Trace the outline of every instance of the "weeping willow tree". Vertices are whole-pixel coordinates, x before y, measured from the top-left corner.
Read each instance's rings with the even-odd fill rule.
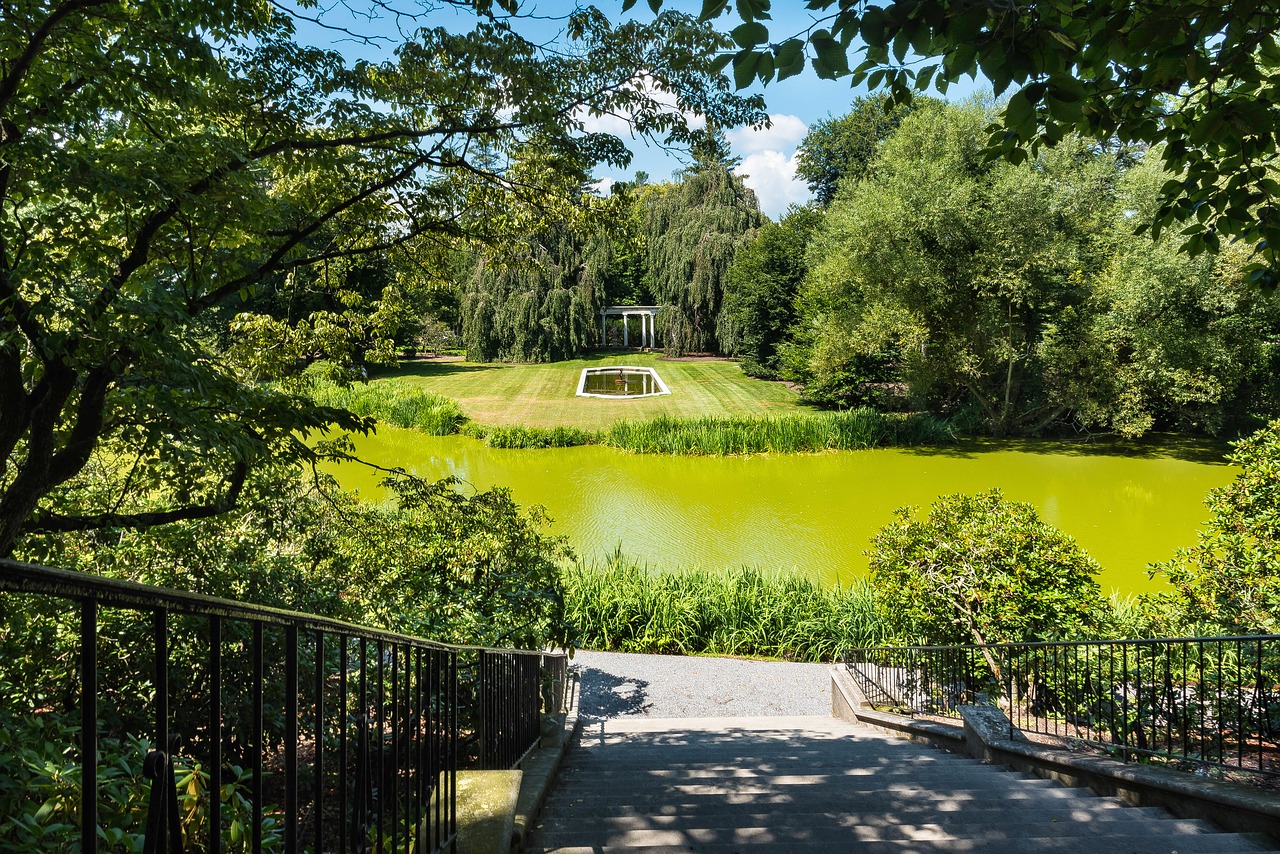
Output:
[[[496,247],[482,254],[469,281],[465,284],[462,305],[462,333],[469,361],[545,362],[578,357],[595,342],[604,295],[604,280],[610,256],[610,241],[583,235],[580,229],[562,222],[545,227],[518,243]]]
[[[703,145],[694,150],[695,162],[686,172],[682,181],[667,192],[652,194],[647,210],[648,265],[653,294],[664,309],[658,320],[668,355],[719,350],[715,332],[722,305],[727,272],[739,248],[746,244],[763,220],[754,195],[731,170],[734,163],[729,157],[727,147],[719,133],[708,134]]]

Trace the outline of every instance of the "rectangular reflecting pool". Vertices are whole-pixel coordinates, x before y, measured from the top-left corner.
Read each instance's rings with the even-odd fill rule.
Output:
[[[607,367],[583,369],[576,394],[585,397],[607,397],[611,398],[642,397],[670,394],[670,391],[654,369],[645,367],[612,366]]]

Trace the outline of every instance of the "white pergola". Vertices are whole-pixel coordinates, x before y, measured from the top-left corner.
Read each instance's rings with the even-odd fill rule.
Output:
[[[656,348],[656,316],[662,307],[656,306],[608,306],[601,309],[602,337],[602,345],[607,344],[607,329],[606,324],[609,317],[621,317],[623,324],[623,347],[629,347],[629,320],[633,317],[639,317],[641,321],[641,342],[640,347]]]

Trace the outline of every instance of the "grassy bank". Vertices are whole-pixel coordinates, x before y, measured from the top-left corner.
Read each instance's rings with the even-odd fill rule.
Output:
[[[881,413],[868,408],[839,412],[757,417],[721,417],[679,418],[664,414],[645,421],[622,421],[598,431],[563,425],[549,427],[535,426],[485,425],[467,421],[456,401],[396,379],[343,386],[318,380],[311,394],[318,403],[344,408],[395,425],[435,435],[448,435],[460,432],[483,441],[491,447],[513,449],[546,448],[600,444],[636,453],[707,456],[854,450],[878,447],[945,443],[953,438],[946,423],[928,414]]]
[[[815,580],[793,574],[741,570],[721,572],[651,570],[618,554],[604,564],[576,565],[563,575],[567,618],[578,628],[581,648],[626,652],[684,654],[753,655],[804,661],[829,660],[850,647],[872,645],[881,641],[869,585],[860,581],[848,587],[824,588]]]
[[[370,417],[398,427],[413,429],[432,435],[450,435],[458,432],[466,419],[457,403],[446,396],[401,383],[391,382],[339,384],[323,379],[315,379],[308,393],[320,405],[345,409],[358,415]]]
[[[783,384],[754,379],[744,375],[736,363],[728,361],[667,361],[651,353],[630,352],[545,364],[482,364],[463,362],[406,362],[396,371],[384,376],[401,384],[452,397],[471,421],[485,426],[534,428],[571,427],[586,431],[601,431],[622,420],[642,421],[665,415],[680,419],[707,417],[748,418],[808,412],[799,402],[797,393]],[[674,393],[650,398],[607,400],[575,396],[582,368],[611,365],[629,365],[654,368]]]

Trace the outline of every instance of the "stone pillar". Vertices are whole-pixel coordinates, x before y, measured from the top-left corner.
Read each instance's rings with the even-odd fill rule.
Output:
[[[606,348],[608,343],[607,338],[607,314],[603,309],[601,310],[602,324],[601,348]]]
[[[623,312],[622,317],[624,335],[623,336],[623,344],[624,348],[629,347],[629,315]]]

